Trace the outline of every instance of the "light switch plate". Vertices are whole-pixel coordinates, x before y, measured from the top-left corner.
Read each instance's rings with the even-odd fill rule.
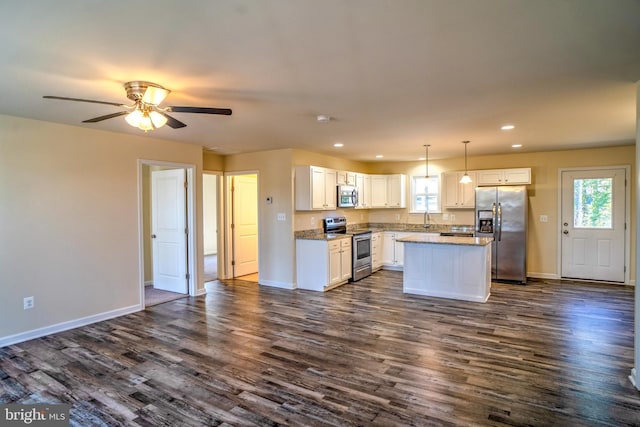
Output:
[[[539,219],[541,223],[542,222],[546,222],[544,223],[548,222],[548,216],[546,215],[540,215]]]
[[[284,213],[278,213],[277,216],[277,220],[280,221],[286,221],[286,214]]]

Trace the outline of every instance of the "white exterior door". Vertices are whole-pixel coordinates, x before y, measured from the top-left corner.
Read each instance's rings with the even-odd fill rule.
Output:
[[[233,238],[233,243],[234,277],[241,276],[258,272],[258,212],[257,175],[253,174],[249,175],[239,175],[233,177]]]
[[[625,169],[600,169],[602,170],[562,171],[562,193],[561,236],[562,277],[617,282],[625,282],[625,248],[626,192],[625,187],[626,173]]]
[[[152,171],[152,226],[153,248],[153,288],[186,294],[188,289],[187,272],[187,258],[186,209],[186,178],[184,169],[175,169],[171,170]]]

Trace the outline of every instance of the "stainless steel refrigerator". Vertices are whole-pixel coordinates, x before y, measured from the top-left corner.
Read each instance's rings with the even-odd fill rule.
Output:
[[[492,250],[492,280],[511,282],[526,283],[526,255],[528,199],[526,186],[498,186],[496,187],[477,187],[475,197],[475,231],[477,237],[493,237]]]

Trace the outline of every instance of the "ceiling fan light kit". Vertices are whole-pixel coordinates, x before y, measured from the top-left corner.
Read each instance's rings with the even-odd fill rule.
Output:
[[[132,81],[124,84],[127,96],[134,104],[128,105],[102,101],[54,96],[46,96],[42,98],[103,104],[124,107],[132,111],[122,111],[86,120],[82,123],[94,123],[108,119],[125,115],[125,119],[128,124],[147,132],[167,125],[174,129],[186,127],[184,123],[167,114],[168,112],[231,115],[232,109],[222,108],[178,106],[159,107],[160,103],[168,96],[171,91],[157,84],[144,81]]]

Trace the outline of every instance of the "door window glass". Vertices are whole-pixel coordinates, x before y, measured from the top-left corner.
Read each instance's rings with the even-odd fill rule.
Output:
[[[574,179],[574,228],[612,228],[612,202],[613,178],[596,178],[594,179]]]

